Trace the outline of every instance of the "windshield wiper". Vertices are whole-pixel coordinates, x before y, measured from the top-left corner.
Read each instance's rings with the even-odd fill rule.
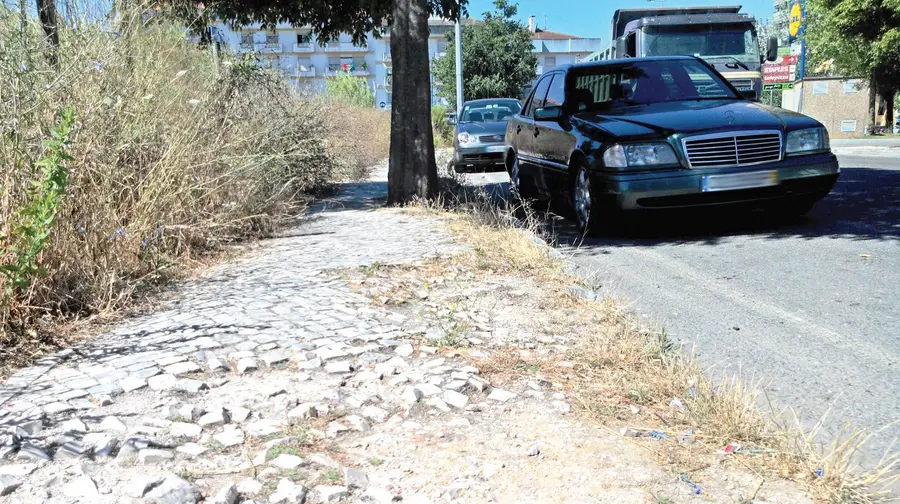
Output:
[[[751,70],[748,66],[736,58],[732,56],[710,56],[708,57],[704,57],[704,59],[710,60],[727,59],[731,60],[745,70]]]

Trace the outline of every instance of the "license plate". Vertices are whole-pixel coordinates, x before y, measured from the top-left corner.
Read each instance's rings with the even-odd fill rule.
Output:
[[[777,170],[771,170],[769,171],[759,171],[743,173],[723,175],[714,175],[704,176],[701,183],[702,192],[724,191],[774,186],[780,183]]]
[[[506,148],[506,146],[501,144],[502,145],[489,146],[485,149],[487,153],[488,152],[491,153],[504,152]]]

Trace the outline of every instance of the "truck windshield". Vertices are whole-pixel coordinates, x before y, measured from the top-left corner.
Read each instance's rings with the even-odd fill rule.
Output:
[[[668,102],[710,100],[737,100],[741,98],[714,72],[697,60],[685,58],[660,60],[638,61],[582,67],[575,71],[575,86],[567,96],[567,103],[580,112],[589,111],[600,111],[612,108]]]
[[[709,24],[705,25],[649,26],[643,28],[642,47],[642,55],[647,56],[690,55],[698,56],[718,65],[734,65],[745,69],[759,67],[759,49],[757,35],[753,27],[741,24]]]

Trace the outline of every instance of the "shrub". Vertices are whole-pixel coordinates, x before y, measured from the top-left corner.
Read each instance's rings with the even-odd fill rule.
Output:
[[[354,76],[348,72],[341,72],[334,76],[330,76],[326,78],[326,95],[331,102],[337,104],[348,105],[361,108],[375,108],[375,96],[365,80]]]
[[[446,106],[434,105],[431,113],[433,129],[436,142],[443,146],[449,147],[453,145],[453,140],[454,126],[449,124],[447,116],[449,110]]]
[[[120,34],[91,24],[60,28],[59,70],[48,66],[39,50],[43,43],[39,25],[32,19],[24,34],[26,51],[22,51],[17,14],[0,5],[0,236],[7,237],[0,250],[0,291],[9,294],[0,307],[0,344],[15,345],[21,341],[15,336],[43,315],[89,314],[124,306],[138,287],[167,278],[181,266],[229,241],[267,234],[284,216],[303,207],[303,193],[315,193],[348,173],[329,147],[326,107],[319,101],[299,101],[281,76],[257,67],[249,60],[226,60],[217,70],[209,52],[187,41],[184,32],[159,20]],[[71,131],[65,131],[59,112],[74,110]]]

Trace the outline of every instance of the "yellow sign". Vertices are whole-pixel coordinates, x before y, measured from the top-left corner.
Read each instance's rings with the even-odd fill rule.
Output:
[[[789,32],[792,37],[796,37],[799,33],[801,25],[802,19],[802,10],[801,5],[799,1],[795,1],[792,5],[790,13],[790,17]]]

